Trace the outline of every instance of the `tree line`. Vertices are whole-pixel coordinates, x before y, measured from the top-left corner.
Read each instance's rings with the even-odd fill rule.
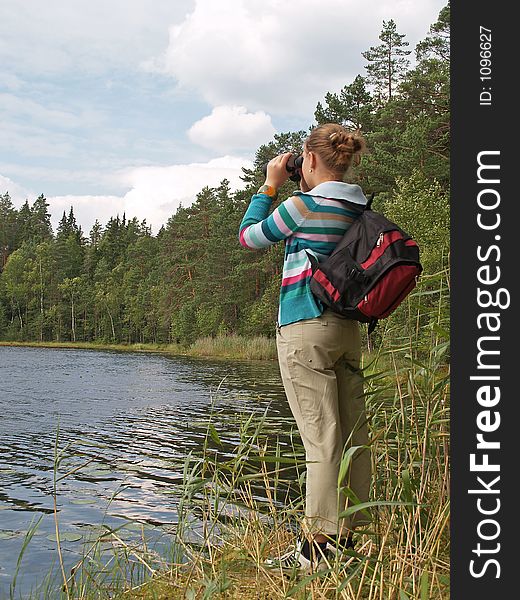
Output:
[[[226,179],[216,188],[203,187],[192,206],[180,206],[154,237],[145,220],[127,219],[125,214],[113,217],[104,225],[96,221],[88,235],[78,226],[72,206],[53,233],[45,195],[16,209],[8,193],[0,195],[0,340],[95,341],[118,343],[192,343],[197,337],[233,334],[274,336],[284,245],[279,244],[258,252],[245,251],[238,243],[238,227],[252,195],[263,182],[262,166],[273,156],[286,151],[300,152],[308,131],[277,133],[270,142],[257,148],[253,169],[243,169],[244,189],[232,193]],[[375,193],[374,207],[396,221],[419,241],[426,276],[447,269],[449,246],[449,4],[444,7],[423,41],[416,45],[414,67],[410,67],[410,48],[393,20],[384,21],[378,44],[362,54],[367,62],[364,75],[358,75],[340,90],[328,92],[317,106],[309,130],[320,123],[335,122],[363,131],[369,151],[349,173],[348,181],[359,183],[367,195]],[[289,196],[295,185],[289,181],[279,195],[283,198]]]

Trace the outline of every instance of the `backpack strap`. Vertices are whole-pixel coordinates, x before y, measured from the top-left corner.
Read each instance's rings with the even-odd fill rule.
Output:
[[[318,268],[319,262],[317,258],[311,253],[306,249],[305,248],[305,252],[308,258],[311,265],[312,272],[314,273],[317,268]]]
[[[371,210],[371,206],[374,198],[375,196],[375,192],[373,192],[368,199],[367,203],[365,206],[365,210]]]

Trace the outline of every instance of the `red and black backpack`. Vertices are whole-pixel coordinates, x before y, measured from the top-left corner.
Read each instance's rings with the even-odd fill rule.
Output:
[[[311,291],[323,304],[342,316],[362,322],[369,323],[368,334],[372,332],[379,320],[387,317],[393,312],[416,285],[418,277],[423,270],[419,260],[419,249],[417,243],[403,230],[380,213],[371,210],[372,196],[360,216],[354,221],[329,257],[319,263],[316,258],[308,253],[313,273],[310,283]]]

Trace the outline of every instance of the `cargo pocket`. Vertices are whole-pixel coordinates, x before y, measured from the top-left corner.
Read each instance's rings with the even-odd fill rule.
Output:
[[[332,356],[335,344],[334,339],[335,335],[334,328],[328,321],[322,318],[316,318],[303,321],[299,332],[300,336],[300,348],[298,352],[301,362],[305,364],[307,368],[322,371],[327,371],[333,369],[334,365],[334,360]]]

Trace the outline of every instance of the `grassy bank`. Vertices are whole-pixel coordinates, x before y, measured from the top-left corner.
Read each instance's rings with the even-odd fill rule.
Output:
[[[160,555],[143,539],[141,543],[126,542],[122,531],[106,529],[71,572],[63,572],[63,599],[185,600],[271,600],[329,598],[348,600],[449,600],[449,376],[444,358],[446,345],[437,338],[428,356],[417,362],[404,347],[365,365],[367,403],[370,425],[373,483],[370,502],[365,508],[372,516],[372,524],[357,534],[355,550],[329,560],[320,571],[308,576],[290,576],[264,566],[265,558],[281,553],[294,539],[294,531],[302,523],[304,490],[304,452],[293,423],[265,415],[237,414],[219,427],[210,418],[202,448],[186,459],[178,509],[179,523],[170,531],[168,556]],[[230,431],[238,433],[232,453],[223,441]],[[280,444],[281,436],[292,436],[292,445]],[[344,453],[342,469],[352,460],[349,451]],[[352,502],[349,511],[363,509]],[[56,600],[52,594],[42,598]],[[339,492],[350,494],[348,487]]]
[[[293,453],[280,452],[268,420],[244,419],[239,425],[241,443],[232,459],[218,459],[219,432],[208,426],[208,442],[201,457],[192,457],[185,470],[182,522],[189,524],[195,518],[201,522],[204,537],[198,545],[187,543],[182,523],[178,531],[178,544],[189,558],[188,564],[172,563],[150,581],[126,590],[119,598],[140,599],[223,598],[231,600],[268,600],[326,598],[348,600],[420,600],[449,598],[449,466],[448,443],[449,411],[449,378],[442,360],[442,344],[438,344],[426,362],[416,363],[401,356],[386,357],[394,367],[383,371],[374,362],[367,370],[367,403],[370,417],[374,479],[369,509],[373,523],[357,534],[355,550],[327,562],[320,571],[308,576],[288,576],[264,566],[265,558],[281,553],[294,539],[294,530],[302,521],[304,496],[302,450],[296,435]],[[291,485],[298,493],[293,498],[286,492]],[[342,466],[348,466],[350,455],[345,452]],[[301,474],[291,479],[288,468]],[[360,509],[351,503],[350,511]]]
[[[66,348],[77,349],[104,350],[136,352],[162,352],[178,354],[186,354],[186,348],[176,344],[135,344],[117,344],[97,342],[73,342],[65,341],[61,342],[51,341],[0,341],[0,346],[32,347],[43,348]]]
[[[118,344],[94,342],[55,342],[47,341],[43,342],[33,341],[0,341],[0,346],[19,346],[53,348],[70,348],[96,350],[107,350],[125,352],[139,352],[162,353],[188,356],[256,360],[271,360],[276,359],[276,349],[274,339],[265,336],[249,337],[234,335],[207,337],[196,340],[191,346],[185,346],[178,344],[144,344],[140,343],[130,344]]]

